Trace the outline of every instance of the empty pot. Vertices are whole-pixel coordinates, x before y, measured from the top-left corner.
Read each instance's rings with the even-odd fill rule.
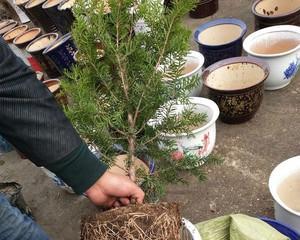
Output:
[[[36,38],[41,34],[41,29],[39,28],[33,28],[31,29],[30,29],[17,36],[13,41],[13,43],[21,49],[26,47],[28,43],[35,39]]]
[[[9,31],[18,25],[19,24],[15,21],[11,20],[9,20],[6,25],[3,26],[0,30],[0,35],[2,35]]]
[[[67,105],[67,97],[63,92],[61,89],[61,84],[59,79],[50,79],[42,82],[47,86],[49,90],[53,95],[58,103],[62,105]]]
[[[18,26],[5,33],[3,36],[4,40],[8,42],[13,42],[14,38],[15,38],[26,31],[27,29],[28,31],[28,25],[21,25],[19,26]]]
[[[58,8],[59,4],[64,0],[48,0],[41,6],[54,23],[58,30],[63,34],[65,34],[69,32],[70,30],[69,25],[62,11],[59,11]]]
[[[31,18],[34,18],[37,23],[38,21],[39,26],[43,28],[45,32],[49,32],[48,33],[57,31],[57,29],[55,25],[52,20],[51,20],[43,9],[42,7],[43,3],[47,0],[30,0],[25,6],[26,10],[30,13]]]
[[[270,74],[268,78],[265,83],[265,90],[274,90],[282,88],[288,85],[294,77],[299,69],[300,61],[300,27],[288,25],[282,25],[262,29],[251,34],[246,38],[243,44],[243,48],[249,55],[262,60],[268,63],[270,67]]]
[[[290,226],[299,232],[300,226],[300,212],[294,210],[285,203],[280,197],[278,191],[280,186],[283,182],[285,180],[289,177],[300,172],[300,156],[296,156],[285,161],[279,164],[272,172],[269,179],[269,189],[274,200],[274,204],[275,218],[279,221]],[[299,198],[294,200],[299,201]]]
[[[73,41],[71,34],[70,33],[63,36],[56,41],[54,43],[44,50],[43,54],[50,58],[55,64],[57,68],[62,73],[66,70],[70,70],[73,64],[75,64],[74,56],[77,50],[77,49]]]
[[[39,62],[43,69],[49,77],[54,78],[60,76],[60,74],[56,67],[50,59],[44,55],[43,56],[43,51],[54,42],[58,39],[58,34],[56,33],[49,33],[41,36],[34,40],[29,44],[27,45],[26,50],[29,53]]]
[[[199,2],[194,9],[189,12],[190,17],[195,18],[204,18],[212,15],[217,12],[218,8],[219,2],[218,0],[200,0]]]
[[[199,51],[203,54],[205,58],[205,62],[204,66],[206,67],[220,60],[232,57],[241,56],[242,52],[242,40],[247,30],[246,24],[242,21],[238,19],[232,18],[222,18],[211,21],[199,26],[196,30],[194,34],[194,39],[198,45]]]
[[[71,10],[75,2],[74,0],[65,0],[59,4],[58,9],[64,17],[64,21],[66,32],[64,32],[64,34],[70,32],[71,30],[72,25],[75,19],[74,14],[73,16],[72,10]]]
[[[300,0],[290,0],[286,1],[278,0],[258,0],[253,3],[252,8],[252,12],[255,17],[255,28],[256,30],[276,25],[296,25],[300,26]]]
[[[246,57],[236,57],[223,60],[212,65],[205,70],[202,75],[204,84],[208,89],[209,98],[216,102],[220,110],[220,119],[227,123],[242,123],[252,118],[258,109],[263,99],[264,83],[269,74],[269,70],[267,64],[254,58]]]

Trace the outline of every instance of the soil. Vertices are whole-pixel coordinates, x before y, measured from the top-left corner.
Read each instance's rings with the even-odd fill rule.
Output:
[[[152,204],[134,205],[113,209],[96,215],[83,218],[81,225],[81,240],[133,240],[131,239],[140,240],[152,239],[159,240],[179,240],[180,236],[181,218],[179,212],[178,205],[175,203],[160,203],[158,204]]]

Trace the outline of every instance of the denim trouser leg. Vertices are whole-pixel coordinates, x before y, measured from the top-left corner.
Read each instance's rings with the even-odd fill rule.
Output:
[[[10,205],[9,201],[3,196],[5,195],[0,194],[0,240],[49,240],[49,238],[46,234],[32,219],[27,216],[22,214],[18,209]]]

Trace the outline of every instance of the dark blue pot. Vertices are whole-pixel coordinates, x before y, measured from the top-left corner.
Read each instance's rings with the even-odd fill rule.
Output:
[[[70,70],[73,64],[75,64],[74,56],[77,50],[77,48],[74,43],[74,42],[70,33],[69,33],[59,38],[59,39],[44,50],[43,54],[50,58],[62,74],[65,70]]]
[[[232,18],[222,18],[211,21],[199,26],[196,30],[194,34],[194,41],[198,44],[199,50],[205,57],[205,61],[204,66],[207,67],[214,63],[224,59],[241,56],[242,54],[242,44],[243,38],[246,32],[247,32],[247,28],[246,24],[242,21],[238,19]],[[199,42],[199,36],[201,33],[209,28],[219,25],[223,25],[224,24],[233,24],[239,26],[241,30],[240,36],[232,41],[221,45],[209,45]]]
[[[284,235],[288,237],[292,240],[300,240],[300,233],[296,232],[296,230],[294,230],[288,226],[284,224],[277,221],[278,220],[270,219],[265,217],[261,217],[260,219],[267,223]]]

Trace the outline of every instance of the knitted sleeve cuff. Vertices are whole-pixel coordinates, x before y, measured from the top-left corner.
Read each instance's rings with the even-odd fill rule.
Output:
[[[89,188],[104,174],[108,167],[103,163],[90,151],[85,143],[82,143],[81,145],[68,155],[62,159],[54,163],[52,163],[46,166],[45,167],[56,174],[59,177],[66,183],[74,189],[75,193],[80,194],[84,193]]]

